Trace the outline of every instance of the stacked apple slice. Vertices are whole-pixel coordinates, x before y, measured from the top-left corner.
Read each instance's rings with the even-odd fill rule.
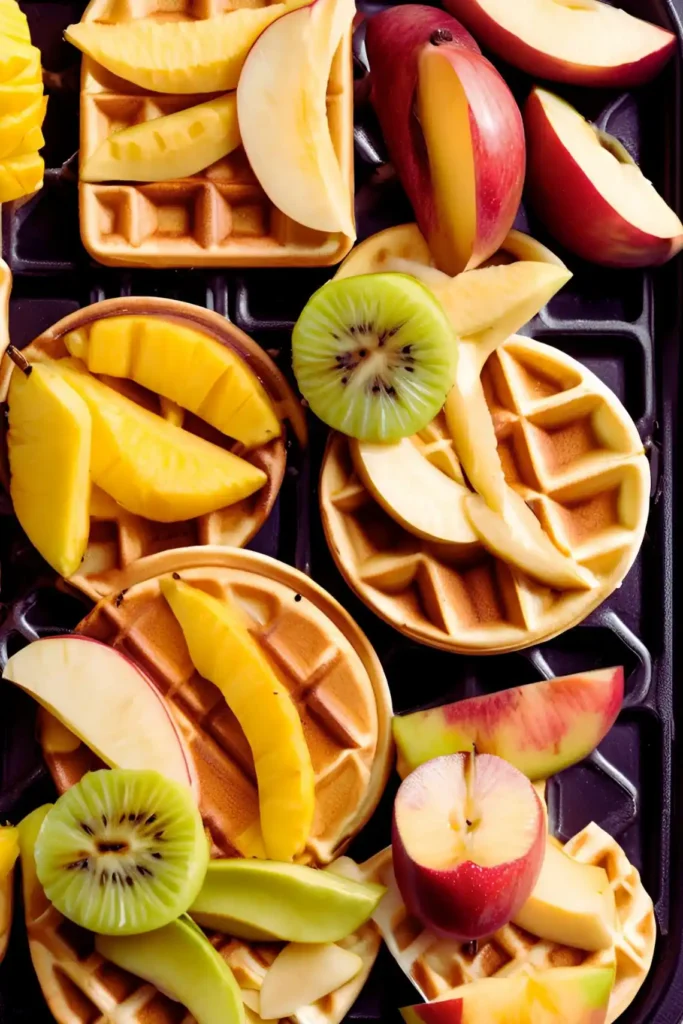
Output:
[[[45,145],[41,127],[46,111],[47,101],[43,95],[42,72],[40,51],[32,45],[27,20],[15,0],[0,0],[0,203],[18,199],[39,189],[43,184],[44,162],[38,151]]]

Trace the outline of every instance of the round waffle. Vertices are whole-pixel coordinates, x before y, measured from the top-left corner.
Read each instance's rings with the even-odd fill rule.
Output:
[[[273,559],[250,552],[216,547],[193,547],[159,554],[134,563],[121,577],[121,592],[100,601],[79,626],[77,631],[118,648],[143,667],[167,699],[188,747],[198,782],[200,808],[212,839],[214,856],[250,855],[249,839],[260,817],[252,756],[241,729],[219,690],[194,671],[180,627],[159,589],[159,577],[177,572],[189,583],[239,603],[250,621],[250,630],[293,697],[300,713],[314,768],[316,800],[312,831],[301,860],[316,865],[328,864],[370,818],[383,791],[391,765],[391,700],[384,673],[370,643],[342,607],[305,575]],[[49,731],[42,730],[45,757],[59,790],[64,791],[94,764],[93,754],[82,744],[66,752],[67,743],[49,744]]]
[[[388,889],[377,910],[374,918],[390,951],[401,968],[425,1000],[431,1001],[460,985],[490,977],[502,977],[554,967],[613,965],[617,972],[605,1024],[611,1024],[632,1002],[645,980],[652,962],[656,938],[656,926],[653,905],[641,882],[639,873],[630,863],[618,843],[593,822],[565,845],[564,850],[579,862],[604,867],[615,895],[617,918],[613,947],[593,954],[541,939],[510,923],[477,946],[437,938],[407,913],[395,881],[390,847],[360,866],[359,877],[386,885]]]
[[[229,507],[196,519],[174,523],[157,523],[129,513],[96,489],[92,495],[90,539],[83,564],[70,581],[94,600],[121,589],[120,579],[136,560],[163,550],[197,544],[242,546],[248,543],[264,523],[276,501],[286,469],[286,440],[284,435],[244,454],[242,445],[211,431],[211,440],[246,458],[265,472],[268,478],[264,487],[253,495]],[[299,401],[284,377],[260,346],[221,315],[193,305],[168,299],[134,297],[107,300],[84,308],[64,318],[33,341],[23,352],[28,359],[61,358],[69,354],[62,339],[68,333],[100,318],[125,315],[155,316],[181,322],[210,336],[230,348],[248,364],[268,392],[280,420],[287,423],[300,445],[305,445],[307,440],[305,416]],[[108,378],[108,383],[117,385],[126,395],[155,412],[160,412],[159,398],[129,381],[118,381]],[[6,356],[0,366],[0,400],[5,400],[14,365]],[[187,417],[186,428],[198,432],[202,429],[201,423]],[[8,484],[8,466],[2,465],[3,483]]]
[[[355,474],[346,437],[337,434],[330,437],[323,464],[320,487],[321,514],[330,550],[347,582],[374,612],[403,633],[427,645],[462,653],[483,654],[518,650],[552,637],[580,622],[618,587],[634,562],[642,541],[649,509],[650,474],[641,439],[633,421],[616,396],[588,369],[556,348],[516,335],[505,342],[485,365],[482,381],[507,482],[529,505],[556,546],[595,575],[593,589],[555,591],[481,550],[461,561],[451,549],[436,546],[407,532],[381,508]],[[460,465],[442,415],[413,441],[428,460],[453,479],[463,481]]]

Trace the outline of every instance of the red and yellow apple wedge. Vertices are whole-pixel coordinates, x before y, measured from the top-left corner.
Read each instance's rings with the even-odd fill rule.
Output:
[[[534,88],[524,109],[529,155],[529,196],[539,216],[557,239],[570,250],[588,260],[614,267],[639,267],[664,263],[683,248],[683,223],[657,192],[618,141],[596,129],[565,101],[544,89]]]
[[[398,771],[403,778],[420,765],[438,756],[475,749],[481,753],[494,754],[507,760],[532,780],[546,779],[588,756],[599,744],[614,724],[622,705],[624,690],[624,674],[621,666],[538,682],[394,718],[393,731],[398,750]]]
[[[313,5],[289,13],[266,30],[250,51],[239,79],[237,98],[239,126],[243,145],[253,171],[272,203],[291,219],[312,229],[355,238],[350,181],[335,152],[327,116],[327,87],[334,56],[355,15],[354,0],[317,0]]]
[[[551,80],[598,87],[623,88],[641,84],[654,78],[673,55],[676,43],[672,33],[632,16],[627,12],[596,0],[452,0],[446,0],[447,8],[472,31],[485,47],[531,75]]]
[[[407,908],[433,933],[465,942],[489,935],[507,923],[529,898],[540,873],[545,847],[546,821],[544,808],[530,781],[512,765],[493,755],[458,754],[437,758],[422,765],[404,780],[395,799],[392,838],[393,860],[397,884]]]

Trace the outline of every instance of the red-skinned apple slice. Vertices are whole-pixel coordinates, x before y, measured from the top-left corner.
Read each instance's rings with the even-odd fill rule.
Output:
[[[532,780],[546,779],[588,756],[609,732],[621,709],[624,691],[624,671],[620,666],[538,682],[393,718],[393,731],[398,750],[398,771],[402,778],[427,761],[439,756],[476,749],[479,753],[494,754],[507,760]]]
[[[4,669],[3,678],[14,683],[29,694],[94,751],[101,760],[112,767],[156,770],[167,777],[190,786],[195,785],[191,763],[176,725],[163,698],[147,675],[122,653],[100,642],[76,634],[38,639],[12,656]]]
[[[528,98],[525,113],[529,158],[529,197],[539,216],[557,239],[570,250],[590,261],[614,267],[640,267],[664,263],[683,248],[683,223],[659,195],[618,141],[596,129],[565,101],[543,89],[535,88]]]
[[[468,27],[485,46],[512,64],[537,77],[582,85],[622,88],[640,84],[655,77],[673,54],[676,43],[674,34],[597,0],[446,0],[447,8]]]
[[[546,824],[544,809],[530,781],[512,765],[496,756],[461,753],[434,759],[420,766],[404,780],[395,799],[392,838],[393,860],[397,883],[409,911],[434,933],[463,942],[488,936],[508,922],[527,900],[539,875],[545,850]]]

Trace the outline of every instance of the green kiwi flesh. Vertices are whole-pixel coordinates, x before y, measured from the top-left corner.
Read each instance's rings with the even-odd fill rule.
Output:
[[[70,920],[101,935],[133,935],[161,927],[181,915],[195,899],[205,876],[210,853],[200,814],[190,789],[151,770],[106,769],[88,774],[61,796],[45,816],[35,844],[36,873],[48,899]]]
[[[301,392],[315,414],[328,425],[352,437],[372,442],[393,443],[424,428],[439,412],[454,381],[458,345],[446,313],[431,292],[419,281],[404,274],[384,273],[329,281],[311,297],[295,326],[292,339],[294,372]]]

